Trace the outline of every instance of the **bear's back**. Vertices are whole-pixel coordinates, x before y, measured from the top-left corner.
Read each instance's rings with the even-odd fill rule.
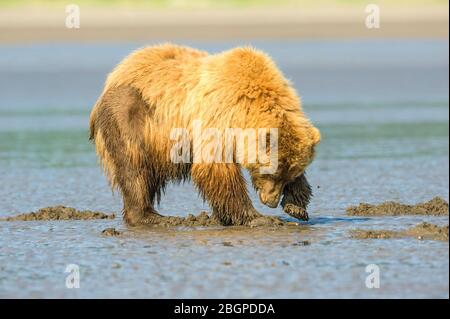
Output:
[[[112,86],[117,87],[123,85],[131,86],[139,91],[148,104],[155,104],[166,97],[170,97],[184,95],[186,90],[189,90],[191,86],[196,84],[198,80],[198,69],[201,63],[201,59],[209,54],[205,52],[188,47],[169,44],[164,44],[160,45],[147,47],[137,50],[125,58],[109,75],[105,86],[105,90]]]

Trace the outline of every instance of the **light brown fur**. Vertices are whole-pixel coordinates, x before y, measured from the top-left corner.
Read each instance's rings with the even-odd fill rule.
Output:
[[[201,194],[211,207],[216,218],[224,224],[246,224],[260,215],[252,206],[240,168],[249,169],[254,187],[259,191],[261,200],[270,206],[277,204],[284,190],[288,188],[283,205],[289,203],[306,208],[311,192],[309,185],[304,177],[304,169],[313,159],[315,146],[320,140],[320,134],[302,112],[300,101],[292,87],[267,55],[252,48],[238,48],[213,55],[190,48],[167,44],[136,50],[122,61],[107,78],[104,90],[92,111],[90,119],[91,138],[95,143],[97,152],[112,186],[120,189],[124,200],[124,220],[131,225],[157,223],[159,216],[154,209],[154,202],[159,200],[168,182],[178,182],[191,178]],[[270,175],[259,173],[260,164],[246,161],[242,163],[212,163],[176,164],[171,162],[169,155],[174,142],[169,139],[172,128],[192,128],[193,120],[201,120],[203,127],[213,127],[222,131],[228,128],[278,128],[278,171]],[[296,192],[305,196],[292,196]]]

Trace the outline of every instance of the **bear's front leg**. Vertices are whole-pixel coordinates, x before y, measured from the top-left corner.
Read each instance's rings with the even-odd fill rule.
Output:
[[[193,164],[191,170],[191,176],[194,183],[196,185],[204,200],[208,202],[213,212],[213,217],[217,219],[222,225],[248,225],[253,220],[262,216],[253,206],[249,197],[245,180],[238,165],[232,163],[228,164],[222,163],[203,163],[199,164]]]
[[[293,217],[303,220],[307,221],[309,217],[306,209],[312,195],[311,187],[304,174],[298,177],[292,182],[286,185],[283,192],[283,198],[281,202],[284,212]]]

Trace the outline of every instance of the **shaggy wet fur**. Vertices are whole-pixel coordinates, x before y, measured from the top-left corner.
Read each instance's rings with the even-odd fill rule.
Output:
[[[254,209],[249,197],[241,167],[249,170],[256,189],[261,190],[260,185],[272,181],[282,184],[284,197],[282,205],[289,203],[306,208],[312,191],[303,174],[306,166],[311,162],[314,155],[314,146],[320,141],[320,134],[303,114],[299,99],[289,83],[267,55],[251,48],[238,48],[215,55],[189,48],[166,44],[138,50],[123,60],[108,77],[102,94],[91,112],[90,123],[90,133],[103,167],[113,188],[120,189],[124,204],[124,219],[129,225],[150,224],[157,223],[161,217],[154,208],[155,202],[159,202],[168,182],[178,182],[191,179],[204,199],[209,203],[215,218],[225,225],[238,225],[247,224],[261,215]],[[204,128],[212,127],[223,131],[227,128],[278,128],[278,171],[271,175],[261,175],[257,173],[260,163],[173,163],[170,159],[170,150],[174,142],[170,138],[170,132],[174,127],[191,129],[193,120],[201,120]]]

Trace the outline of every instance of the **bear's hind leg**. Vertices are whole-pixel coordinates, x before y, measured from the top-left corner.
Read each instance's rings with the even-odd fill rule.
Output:
[[[124,168],[122,176],[119,179],[120,188],[122,193],[124,205],[123,212],[123,216],[126,223],[131,226],[148,225],[157,224],[163,216],[157,213],[153,206],[155,194],[148,185],[148,176],[145,169],[137,170],[130,168]]]
[[[97,151],[112,187],[120,189],[123,198],[124,206],[123,213],[125,222],[130,225],[153,224],[158,222],[161,217],[153,207],[155,197],[159,197],[159,191],[164,182],[162,176],[155,180],[156,174],[151,174],[148,155],[144,147],[141,132],[143,128],[145,116],[144,112],[147,108],[140,95],[135,89],[124,86],[109,89],[97,103],[95,111],[91,116],[91,138],[95,143]],[[150,184],[151,180],[155,184]]]
[[[196,164],[192,165],[191,174],[192,179],[203,197],[209,204],[213,212],[213,217],[217,219],[222,225],[243,225],[248,224],[253,220],[262,216],[253,206],[248,194],[245,180],[242,175],[239,167],[235,164],[230,164],[215,163],[211,164]]]

